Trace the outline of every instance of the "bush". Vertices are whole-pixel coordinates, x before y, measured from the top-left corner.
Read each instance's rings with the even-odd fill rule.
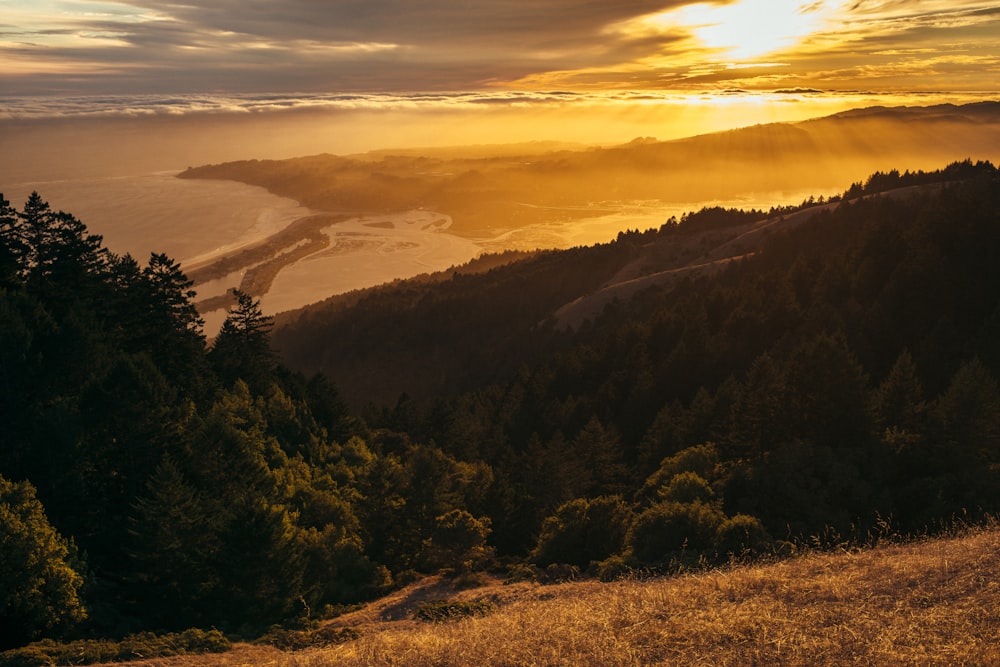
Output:
[[[755,517],[742,514],[738,514],[725,520],[718,528],[716,534],[716,545],[720,554],[738,555],[757,552],[771,544],[771,538],[761,522]]]
[[[232,647],[229,641],[219,630],[190,629],[183,632],[158,635],[146,632],[128,636],[119,641],[105,640],[81,640],[69,642],[40,641],[21,648],[0,653],[0,667],[39,667],[60,664],[84,665],[96,663],[128,661],[196,653],[219,653],[227,651]]]
[[[580,569],[575,566],[567,564],[556,564],[554,563],[545,568],[545,583],[562,583],[576,580],[580,578]]]
[[[626,533],[633,517],[632,513],[619,496],[606,496],[590,500],[581,498],[566,503],[558,508],[555,514],[544,520],[537,545],[532,553],[532,560],[539,565],[563,563],[582,569],[587,567],[591,562],[604,560],[622,549]]]
[[[699,502],[706,503],[713,501],[715,495],[710,485],[701,476],[694,472],[687,471],[675,475],[669,483],[660,490],[659,494],[663,500],[685,503]]]
[[[699,551],[713,548],[719,526],[725,521],[725,514],[710,505],[698,502],[688,504],[665,501],[652,506],[638,516],[629,533],[627,543],[634,557],[642,563],[663,563],[687,550]]]
[[[719,475],[720,457],[717,446],[713,443],[706,443],[687,448],[661,461],[659,469],[647,478],[637,497],[644,499],[655,499],[656,495],[677,477],[685,473],[694,473],[703,480],[710,482],[717,481]]]
[[[508,568],[506,577],[503,583],[506,585],[525,581],[532,582],[538,582],[543,576],[542,571],[536,566],[530,564],[520,563],[516,563]]]
[[[492,549],[486,546],[486,541],[490,533],[490,519],[485,517],[477,518],[466,511],[456,509],[436,518],[432,536],[424,545],[423,562],[430,570],[449,569],[477,569],[487,566],[492,559]]]
[[[634,570],[621,555],[614,555],[603,561],[592,564],[590,571],[591,574],[603,582],[608,582],[615,581],[629,577],[634,574]]]

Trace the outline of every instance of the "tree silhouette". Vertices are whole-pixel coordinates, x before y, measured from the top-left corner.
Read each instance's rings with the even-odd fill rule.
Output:
[[[273,380],[276,358],[270,346],[270,333],[273,323],[271,317],[263,314],[258,300],[254,300],[252,296],[239,290],[233,290],[238,303],[229,311],[211,350],[210,355],[216,369],[224,383],[230,385],[238,379],[243,379],[254,391],[264,391]]]

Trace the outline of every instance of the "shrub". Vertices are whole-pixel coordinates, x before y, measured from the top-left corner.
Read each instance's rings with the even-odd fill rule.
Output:
[[[545,583],[562,583],[577,580],[580,576],[580,569],[575,566],[567,564],[556,564],[554,563],[545,568]]]
[[[218,653],[228,651],[232,644],[219,630],[190,629],[183,632],[159,635],[147,632],[130,635],[119,641],[105,640],[81,640],[69,642],[40,641],[21,648],[0,653],[0,667],[38,667],[59,664],[83,665],[106,662],[116,662],[197,653]]]
[[[423,561],[431,569],[474,569],[486,566],[492,558],[492,550],[485,545],[490,532],[490,519],[485,517],[477,518],[466,511],[457,509],[437,517],[431,538],[424,545]]]
[[[644,563],[662,563],[686,550],[698,551],[711,548],[714,544],[718,528],[725,520],[724,513],[710,505],[698,502],[688,504],[665,501],[654,505],[638,516],[629,533],[627,543],[634,557]]]
[[[614,555],[603,561],[592,564],[590,573],[601,581],[606,582],[614,581],[629,577],[634,573],[633,569],[621,555]]]
[[[719,474],[720,457],[717,446],[713,443],[706,443],[687,448],[661,461],[659,469],[648,478],[637,495],[641,498],[646,499],[655,498],[658,492],[678,476],[684,473],[694,473],[703,480],[710,482],[718,480]]]
[[[738,514],[725,520],[718,528],[716,534],[716,544],[718,551],[723,554],[741,555],[740,554],[757,552],[771,544],[771,538],[761,522],[755,517],[742,514]]]
[[[415,619],[438,623],[458,620],[464,618],[474,616],[483,616],[495,610],[497,606],[491,601],[482,599],[471,601],[432,601],[418,606],[413,615]]]
[[[508,568],[506,577],[503,583],[510,584],[524,581],[537,582],[542,578],[543,574],[538,567],[531,564],[517,563]]]
[[[685,471],[674,476],[670,482],[658,492],[662,500],[684,503],[691,503],[698,502],[707,503],[712,501],[715,495],[709,483],[695,472]]]
[[[537,545],[532,553],[532,560],[540,565],[563,563],[584,569],[592,562],[603,560],[622,550],[626,533],[633,517],[632,512],[619,496],[606,496],[590,500],[581,498],[566,503],[558,508],[555,514],[544,520]]]

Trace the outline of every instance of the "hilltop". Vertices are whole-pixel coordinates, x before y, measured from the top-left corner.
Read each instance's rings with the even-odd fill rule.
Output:
[[[522,364],[536,363],[566,343],[564,333],[603,321],[604,310],[624,308],[634,296],[653,290],[663,299],[677,288],[677,299],[699,279],[729,273],[753,274],[764,252],[783,243],[781,239],[810,237],[809,229],[854,229],[829,220],[849,221],[859,217],[850,208],[873,206],[913,210],[934,197],[946,183],[973,177],[978,167],[967,160],[933,172],[877,172],[828,200],[811,198],[801,205],[772,207],[767,211],[708,207],[666,221],[659,229],[622,231],[614,242],[558,251],[490,255],[454,269],[333,297],[277,316],[274,343],[289,366],[307,372],[322,372],[337,380],[345,396],[358,407],[369,401],[384,404],[393,402],[404,392],[412,396],[447,395],[510,379]],[[823,241],[816,240],[815,252],[823,255]],[[796,258],[788,255],[787,271]],[[864,215],[887,215],[885,210]]]
[[[447,214],[455,221],[450,232],[480,239],[527,226],[579,220],[621,210],[629,202],[709,202],[739,198],[748,194],[810,191],[815,194],[835,189],[861,174],[905,164],[912,169],[926,169],[957,158],[996,159],[1000,153],[1000,101],[957,106],[863,109],[796,123],[773,123],[668,141],[643,138],[615,147],[583,147],[544,143],[374,152],[366,155],[340,156],[325,154],[282,160],[251,160],[188,168],[179,177],[235,180],[262,187],[314,209],[338,214],[428,209]]]
[[[859,176],[905,164],[910,170],[931,169],[954,159],[1000,159],[1000,102],[968,105],[918,108],[871,108],[802,122],[759,125],[671,141],[640,138],[623,145],[590,147],[543,142],[523,144],[376,151],[358,155],[315,155],[283,160],[249,160],[189,168],[178,176],[184,179],[226,179],[263,187],[316,212],[245,248],[219,253],[201,264],[188,267],[199,291],[201,313],[223,309],[232,302],[225,289],[234,287],[265,300],[265,306],[274,311],[294,309],[344,291],[459,264],[481,253],[570,247],[605,242],[622,229],[658,227],[667,217],[704,206],[780,207],[837,192]]]

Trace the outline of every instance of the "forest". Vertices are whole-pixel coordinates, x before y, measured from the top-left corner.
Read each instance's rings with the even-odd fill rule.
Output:
[[[240,293],[217,338],[207,341],[183,267],[156,252],[145,262],[111,253],[74,215],[51,209],[37,192],[18,210],[0,196],[0,424],[0,650],[45,638],[68,639],[217,628],[231,637],[254,638],[275,625],[330,613],[429,573],[505,572],[508,577],[589,576],[605,579],[791,552],[804,542],[833,543],[890,522],[901,532],[932,532],[957,517],[975,521],[1000,509],[1000,175],[993,164],[966,161],[932,173],[876,173],[795,227],[765,236],[753,252],[713,273],[694,273],[615,301],[577,327],[557,326],[556,308],[600,287],[646,246],[668,247],[680,238],[758,221],[764,212],[704,211],[594,247],[535,253],[485,270],[399,283],[285,317],[277,328],[252,297]],[[902,186],[916,186],[904,197],[887,193]]]

